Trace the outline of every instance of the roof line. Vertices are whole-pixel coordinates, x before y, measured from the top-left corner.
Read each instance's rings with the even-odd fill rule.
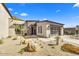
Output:
[[[1,3],[10,16],[12,18],[13,20],[13,18],[11,14],[4,3]]]
[[[64,25],[64,24],[57,22],[52,21],[48,20],[44,20],[40,22],[47,22],[54,23],[62,25]]]

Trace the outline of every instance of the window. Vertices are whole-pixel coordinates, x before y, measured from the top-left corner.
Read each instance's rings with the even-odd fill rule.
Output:
[[[38,33],[42,33],[42,26],[39,26],[38,29]]]
[[[59,27],[53,26],[52,25],[50,29],[52,35],[53,34],[58,34],[59,32]]]

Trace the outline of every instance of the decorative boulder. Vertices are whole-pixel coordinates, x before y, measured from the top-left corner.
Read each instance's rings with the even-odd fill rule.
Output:
[[[27,52],[35,52],[36,50],[35,45],[33,45],[30,43],[28,43],[27,48]]]
[[[60,48],[64,51],[66,51],[71,52],[77,54],[79,54],[79,47],[75,46],[71,44],[65,44]]]

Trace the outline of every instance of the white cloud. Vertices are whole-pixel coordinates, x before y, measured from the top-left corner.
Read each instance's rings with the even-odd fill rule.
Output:
[[[49,20],[47,18],[43,18],[43,20]]]
[[[77,3],[72,6],[74,7],[79,7],[79,3]]]
[[[13,9],[12,8],[8,8],[9,11],[13,11]]]
[[[18,12],[14,12],[14,14],[18,14]]]
[[[28,16],[28,14],[26,13],[21,13],[20,16]]]
[[[57,9],[56,12],[57,13],[61,11],[60,9]]]

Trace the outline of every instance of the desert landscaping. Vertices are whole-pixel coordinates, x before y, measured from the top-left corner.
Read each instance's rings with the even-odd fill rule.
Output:
[[[63,39],[64,38],[68,36],[61,37],[63,38],[61,39],[59,39],[59,43],[57,45],[56,40],[56,39],[52,37],[50,38],[43,38],[35,36],[30,36],[32,37],[28,36],[25,37],[21,36],[16,36],[10,37],[9,35],[9,37],[5,39],[1,39],[0,42],[0,55],[3,55],[1,56],[6,55],[11,56],[11,55],[15,56],[19,55],[20,56],[55,56],[59,55],[60,56],[71,56],[75,55],[73,56],[79,55],[71,52],[65,51],[64,51],[60,48],[64,45],[62,44],[72,44],[78,47],[78,44],[77,44],[72,41],[70,41],[70,42]],[[27,50],[29,47],[30,50],[29,51]],[[72,39],[70,40],[74,40],[76,39]],[[76,41],[79,42],[79,40]]]
[[[71,27],[71,26],[70,27],[69,26],[67,28],[64,26],[66,24],[64,23],[62,21],[60,22],[59,20],[58,22],[55,22],[55,20],[53,20],[53,18],[51,18],[52,16],[51,17],[48,17],[49,19],[40,19],[40,17],[37,16],[37,13],[39,14],[39,16],[40,16],[40,13],[37,12],[34,18],[36,17],[38,17],[38,19],[35,19],[34,20],[29,18],[29,19],[25,19],[25,18],[28,18],[26,16],[28,16],[28,14],[27,13],[21,13],[21,14],[19,14],[17,12],[13,14],[11,13],[11,8],[8,7],[8,4],[4,4],[4,3],[2,3],[0,4],[0,56],[76,56],[79,55],[79,25],[78,24],[74,25],[74,27]],[[20,8],[19,7],[22,7],[23,8],[23,7],[17,4],[17,5],[16,4],[14,5],[13,3],[12,6],[15,6],[14,9],[16,9],[16,11],[18,10],[18,11],[22,11],[23,12],[23,10],[25,11],[28,10],[28,11],[31,10],[31,9],[28,8],[29,6],[32,6],[31,4],[28,4],[28,5],[26,4],[26,6],[24,7],[24,9],[20,10]],[[44,10],[46,10],[49,9],[49,7],[48,8],[46,7],[46,9],[43,8],[44,9],[42,13],[44,14],[44,16],[41,16],[41,17],[44,17],[45,15],[47,15],[46,17],[51,15],[51,14],[48,15],[48,13],[47,14],[45,14],[46,12],[44,13]],[[36,9],[38,9],[40,11],[40,9],[37,8],[33,5],[33,7],[35,7],[35,8],[32,8],[35,9],[34,11],[36,12],[37,10]],[[36,4],[36,6],[38,5],[38,6],[40,6],[40,8],[43,6],[43,5],[40,4],[40,5],[39,4]],[[18,9],[16,9],[16,6],[18,6]],[[68,24],[68,23],[69,20],[66,19]],[[53,4],[50,4],[50,5],[55,6]],[[50,8],[51,11],[50,13],[52,12],[52,9]],[[20,17],[25,17],[25,18],[20,18]],[[70,21],[69,25],[71,24],[71,21]],[[35,15],[32,13],[31,14],[33,14],[33,16]],[[56,17],[56,16],[53,16],[53,17]],[[49,6],[49,4],[47,4]],[[59,7],[57,7],[58,9]],[[16,14],[15,16],[14,14]],[[32,11],[29,11],[32,12]],[[64,16],[67,17],[67,16]],[[60,17],[63,18],[63,17]],[[58,5],[58,6],[60,6]],[[18,16],[20,16],[18,17]],[[75,22],[75,23],[77,23]],[[46,4],[45,5],[46,5]],[[11,6],[11,5],[10,5]],[[26,8],[27,7],[27,8]],[[35,8],[36,8],[36,9]],[[67,9],[67,8],[66,8]],[[9,9],[10,9],[10,10]],[[36,10],[36,11],[35,10]],[[60,10],[59,10],[60,11]],[[72,11],[73,12],[73,11]],[[65,13],[64,13],[65,14]],[[70,13],[71,14],[71,13]],[[11,14],[12,14],[12,15]],[[31,16],[32,17],[32,16]],[[58,16],[59,17],[59,16]],[[51,19],[50,18],[51,18]],[[58,18],[59,19],[59,18]],[[65,19],[65,18],[64,18]],[[56,20],[57,21],[57,20]],[[73,22],[74,23],[74,22]],[[67,25],[67,24],[66,25]]]

